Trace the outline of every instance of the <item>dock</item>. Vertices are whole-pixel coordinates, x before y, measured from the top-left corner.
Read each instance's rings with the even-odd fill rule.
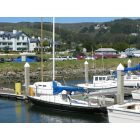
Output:
[[[14,89],[6,88],[0,88],[0,97],[9,98],[11,98],[21,100],[25,100],[26,98],[24,94],[23,96],[23,91],[21,95],[16,94]]]
[[[89,100],[92,103],[97,103],[103,106],[109,106],[114,104],[115,102],[115,98],[114,98],[117,93],[117,89],[112,89],[114,90],[103,90],[91,92],[87,94],[88,99],[87,97],[87,99],[83,96],[82,98],[81,95],[82,94],[76,95],[72,95],[73,98],[78,99],[85,100]],[[6,88],[0,88],[0,97],[12,99],[21,100],[27,100],[26,96],[23,93],[26,91],[22,91],[20,95],[15,93],[15,90],[14,89]],[[131,91],[136,90],[133,88],[126,88],[126,86],[124,92],[125,90],[125,97],[131,97]]]

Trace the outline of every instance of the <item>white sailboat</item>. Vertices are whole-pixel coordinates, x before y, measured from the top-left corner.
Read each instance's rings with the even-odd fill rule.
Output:
[[[29,95],[27,96],[30,101],[35,104],[44,107],[48,107],[46,108],[50,109],[69,112],[75,112],[87,114],[100,113],[107,113],[106,107],[98,105],[99,104],[89,103],[90,102],[74,99],[70,95],[74,92],[79,92],[83,93],[85,92],[84,88],[79,87],[65,86],[64,86],[60,83],[56,81],[55,80],[55,18],[53,18],[53,80],[48,82],[36,82],[32,85],[30,85],[29,90]]]

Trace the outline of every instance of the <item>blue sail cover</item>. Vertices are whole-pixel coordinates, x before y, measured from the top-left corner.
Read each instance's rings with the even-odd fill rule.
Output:
[[[135,67],[125,68],[124,67],[124,72],[127,73],[129,71],[133,71],[140,70],[140,64],[136,65]],[[114,71],[113,74],[116,78],[117,76],[117,71]]]
[[[85,92],[85,89],[81,87],[65,86],[57,86],[57,83],[53,81],[53,94],[55,95],[61,93],[63,90],[71,92],[74,91]]]
[[[129,68],[125,68],[124,71],[125,72],[131,71],[140,70],[140,64],[139,64],[134,67]]]

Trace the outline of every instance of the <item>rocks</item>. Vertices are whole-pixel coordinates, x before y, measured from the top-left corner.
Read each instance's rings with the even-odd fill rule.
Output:
[[[8,71],[9,72],[3,71],[5,72],[0,72],[0,78],[3,80],[0,80],[0,83],[18,82],[19,81],[24,83],[24,72],[18,71],[20,72]],[[69,70],[62,69],[58,69],[60,70],[56,70],[55,75],[56,73],[56,80],[58,76],[60,80],[61,77],[66,78],[83,78],[84,76],[84,70],[82,69],[67,69]],[[109,70],[95,69],[97,70],[93,69],[89,69],[89,77],[92,77],[94,75],[105,74],[109,74]],[[35,81],[39,81],[41,76],[40,75],[40,71],[38,70],[36,71],[30,71],[30,81],[34,82]],[[44,71],[44,76],[45,78],[43,79],[47,80],[50,80],[52,76],[52,71]]]

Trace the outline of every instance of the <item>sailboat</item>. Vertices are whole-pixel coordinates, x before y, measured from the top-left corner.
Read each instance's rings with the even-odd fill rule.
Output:
[[[63,86],[60,82],[56,81],[55,80],[55,18],[53,18],[53,77],[52,81],[46,82],[40,81],[42,82],[36,82],[32,85],[29,86],[29,93],[27,96],[28,98],[33,104],[38,105],[43,107],[47,107],[47,109],[52,109],[57,111],[74,112],[86,114],[102,113],[106,114],[107,113],[107,109],[105,106],[101,106],[96,103],[91,103],[87,101],[75,99],[71,96],[73,93],[78,92],[82,94],[85,93],[85,89],[81,87],[65,86]]]

